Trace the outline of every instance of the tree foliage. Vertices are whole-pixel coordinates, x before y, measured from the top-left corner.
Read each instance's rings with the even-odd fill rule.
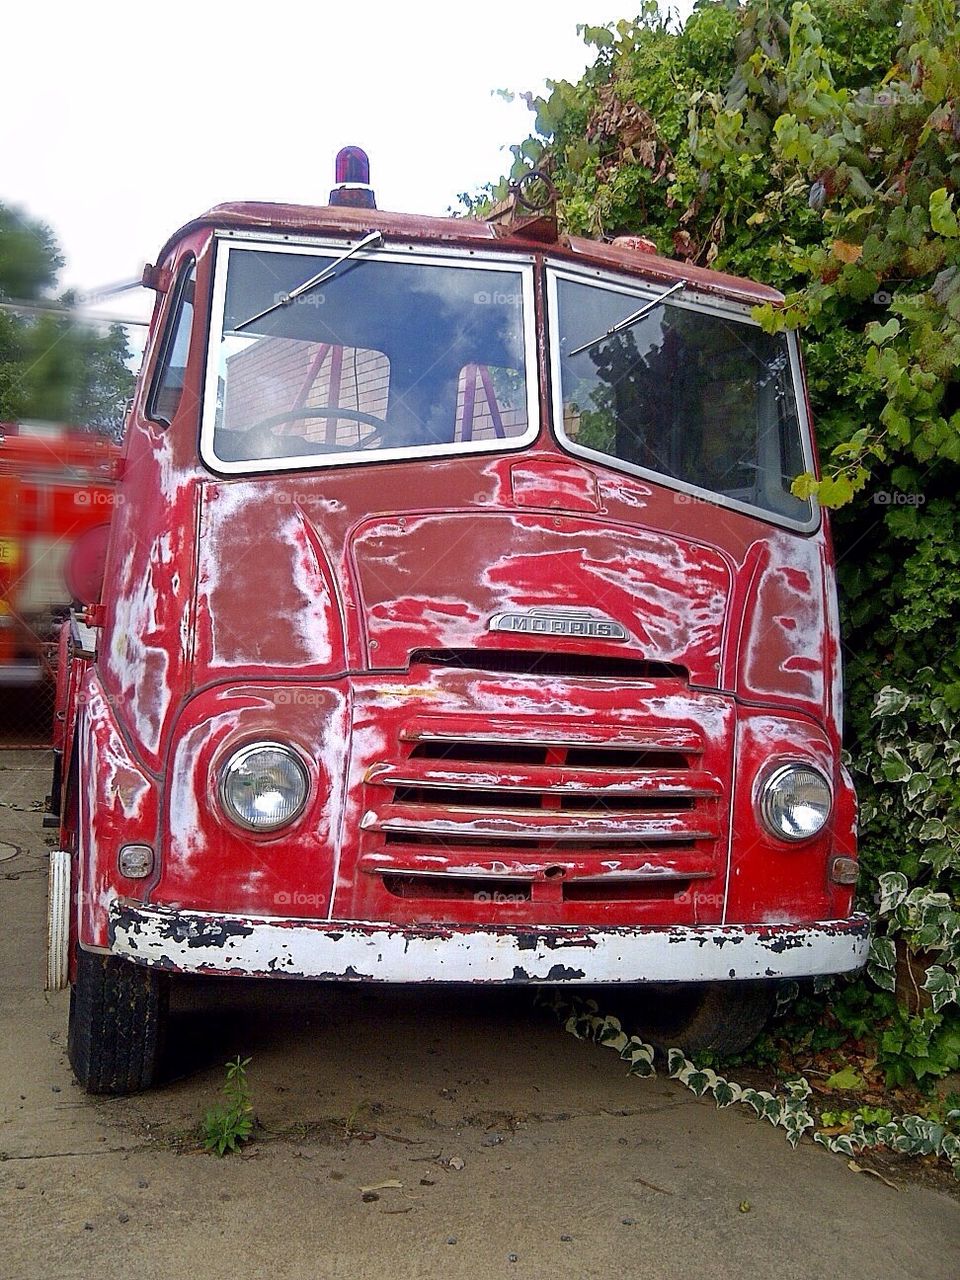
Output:
[[[960,234],[960,16],[947,0],[702,0],[681,30],[649,0],[638,18],[582,31],[597,55],[579,83],[549,82],[545,95],[526,98],[537,119],[531,136],[514,148],[513,180],[532,166],[547,172],[558,189],[560,222],[569,232],[602,237],[642,233],[669,255],[773,284],[787,295],[784,309],[759,308],[755,316],[769,331],[800,326],[825,475],[799,477],[794,489],[833,507],[846,646],[847,741],[863,803],[862,848],[868,898],[875,896],[880,873],[904,872],[912,889],[945,894],[955,906],[960,888],[960,792],[956,784],[956,719],[960,706]],[[960,1017],[941,980],[936,1007],[917,1017],[887,1009],[900,1031],[933,1052],[937,1039],[954,1047],[928,1066],[932,1076],[957,1067]],[[890,945],[917,941],[894,915],[879,930]],[[955,941],[940,936],[930,948],[956,960]],[[507,178],[485,196],[504,195]],[[909,772],[890,776],[897,758]]]
[[[0,421],[35,419],[63,422],[116,434],[121,423],[125,403],[132,391],[133,377],[127,363],[130,353],[122,326],[112,324],[106,334],[65,315],[47,315],[1,309],[0,314]],[[51,229],[15,209],[0,205],[0,302],[38,304],[50,301],[63,261]],[[68,308],[73,300],[68,294],[59,301]]]

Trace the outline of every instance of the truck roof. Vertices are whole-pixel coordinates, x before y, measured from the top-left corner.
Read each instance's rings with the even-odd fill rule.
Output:
[[[468,245],[530,253],[538,251],[573,262],[635,274],[649,280],[673,283],[682,279],[698,290],[754,305],[783,303],[783,294],[765,285],[625,246],[561,234],[552,242],[506,230],[503,226],[478,219],[428,216],[340,206],[309,206],[262,202],[234,202],[217,205],[183,226],[166,241],[157,260],[161,265],[171,248],[186,234],[202,228],[293,233],[300,235],[349,234],[379,229],[386,237],[438,245]]]

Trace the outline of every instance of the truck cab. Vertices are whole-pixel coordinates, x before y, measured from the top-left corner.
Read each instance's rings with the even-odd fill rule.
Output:
[[[339,184],[326,207],[222,204],[176,232],[144,275],[157,300],[125,438],[102,589],[61,647],[61,842],[51,861],[51,986],[71,984],[70,1058],[80,1083],[95,1093],[144,1088],[155,1079],[170,974],[215,974],[342,981],[494,983],[662,989],[668,1034],[685,1047],[739,1048],[760,1029],[772,983],[860,968],[868,922],[854,911],[856,798],[840,759],[841,673],[833,559],[825,512],[790,491],[793,479],[817,465],[797,336],[765,333],[751,312],[781,298],[767,287],[659,257],[638,239],[600,243],[560,234],[549,212],[514,201],[487,221],[379,212],[365,181]]]

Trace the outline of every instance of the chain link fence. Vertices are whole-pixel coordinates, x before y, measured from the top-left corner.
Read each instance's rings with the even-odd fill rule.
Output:
[[[0,748],[22,747],[49,747],[51,742],[55,693],[55,681],[50,673],[44,672],[41,676],[28,684],[0,686]]]

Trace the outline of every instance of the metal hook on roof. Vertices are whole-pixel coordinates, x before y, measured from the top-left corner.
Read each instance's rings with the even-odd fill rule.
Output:
[[[555,209],[559,197],[557,189],[551,178],[543,170],[533,169],[523,174],[520,178],[510,183],[510,190],[519,206],[531,213],[537,214],[552,213]],[[545,199],[536,199],[537,183],[542,184],[546,194]]]

